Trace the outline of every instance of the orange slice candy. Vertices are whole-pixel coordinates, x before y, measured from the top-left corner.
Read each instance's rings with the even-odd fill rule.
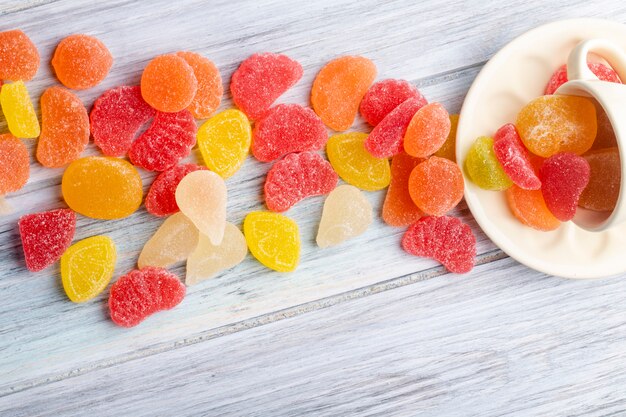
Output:
[[[549,231],[557,229],[561,223],[550,211],[547,206],[543,197],[541,190],[526,190],[514,184],[506,190],[506,196],[509,207],[514,216],[524,224],[537,230],[544,231]]]
[[[178,112],[183,110],[191,105],[196,95],[198,88],[198,82],[194,73],[194,69],[190,66],[184,58],[175,54],[167,54],[158,56],[148,63],[141,77],[141,92],[145,101],[157,110],[164,112]]]
[[[81,90],[90,88],[99,84],[107,75],[113,63],[113,58],[110,52],[104,44],[96,38],[91,36],[80,34],[68,36],[60,42],[55,51],[52,62],[56,75],[60,82],[65,86],[72,89]]]
[[[421,210],[416,206],[411,197],[409,191],[409,177],[414,168],[424,160],[412,157],[403,152],[394,156],[391,163],[391,181],[388,188],[383,207],[382,216],[386,224],[393,226],[406,226],[418,220],[423,214]]]
[[[463,176],[460,169],[457,164],[444,158],[435,157],[431,157],[414,168],[409,178],[409,190],[411,197],[417,206],[426,213],[433,216],[442,216],[456,206],[463,197],[464,191],[464,185]]]
[[[25,81],[29,81],[35,76],[40,64],[40,58],[36,47],[27,35],[20,30],[9,30],[11,31],[0,32],[0,79],[7,80],[16,81],[20,80]]]
[[[425,158],[431,155],[440,149],[447,139],[451,129],[451,123],[449,115],[445,108],[439,103],[430,103],[419,109],[412,118],[407,128],[404,139],[404,149],[410,156]]]
[[[220,105],[223,92],[222,80],[218,69],[212,61],[196,53],[183,51],[175,54],[182,57],[192,69],[197,82],[197,91],[188,109],[196,119],[205,119],[210,117]]]
[[[29,156],[28,151],[24,143],[19,139],[9,134],[2,134],[0,137],[0,196],[4,195],[8,193],[17,191],[25,185],[29,177]]]

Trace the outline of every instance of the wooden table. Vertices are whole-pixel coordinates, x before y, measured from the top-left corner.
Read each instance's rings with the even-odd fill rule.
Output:
[[[300,224],[303,246],[301,265],[295,274],[272,273],[252,258],[216,278],[189,288],[187,297],[177,309],[154,316],[133,330],[113,326],[106,312],[107,291],[90,302],[78,305],[68,301],[60,284],[58,265],[36,274],[25,271],[16,225],[20,215],[64,206],[59,188],[62,170],[45,169],[33,162],[31,179],[24,189],[8,199],[17,211],[0,219],[0,416],[162,416],[245,415],[263,416],[418,415],[622,415],[626,414],[626,286],[623,277],[594,281],[572,281],[542,275],[512,261],[482,234],[464,204],[455,212],[471,225],[478,238],[477,267],[467,276],[452,276],[434,261],[407,256],[398,245],[404,229],[387,227],[378,219],[366,234],[335,249],[320,250],[313,244],[323,198],[311,198],[287,213]],[[404,78],[417,85],[430,101],[440,101],[452,112],[458,112],[468,87],[485,62],[508,41],[539,24],[569,17],[604,17],[626,23],[626,5],[618,1],[378,1],[374,0],[293,2],[284,0],[244,1],[78,1],[31,0],[0,2],[0,29],[21,28],[37,43],[43,64],[36,79],[27,84],[34,99],[56,82],[48,64],[55,45],[69,33],[89,33],[102,39],[117,59],[109,77],[96,88],[78,93],[88,107],[108,87],[138,83],[143,66],[155,55],[185,49],[200,52],[218,64],[227,88],[230,75],[242,59],[257,51],[283,52],[302,62],[304,78],[280,101],[307,103],[311,82],[321,65],[340,54],[363,54],[375,61],[380,78]],[[116,278],[134,267],[141,247],[161,222],[142,209],[126,220],[105,222],[79,217],[76,240],[102,233],[114,238],[119,250]],[[262,207],[261,186],[268,166],[249,158],[241,171],[229,180],[228,219],[240,225],[246,213]],[[385,192],[367,193],[379,213]],[[143,172],[145,190],[154,176]],[[233,105],[227,93],[221,108]],[[183,265],[172,270],[183,277]],[[361,121],[353,129],[365,130]]]

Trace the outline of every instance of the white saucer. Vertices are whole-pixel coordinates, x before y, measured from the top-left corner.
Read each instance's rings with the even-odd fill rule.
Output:
[[[575,19],[550,23],[530,31],[512,41],[496,54],[483,68],[473,83],[463,104],[457,135],[457,160],[462,167],[473,141],[480,136],[492,136],[499,127],[506,123],[515,122],[517,113],[526,103],[543,94],[544,88],[553,72],[564,63],[573,47],[583,40],[594,38],[609,39],[626,50],[626,26],[615,22],[598,19]],[[564,223],[557,230],[550,232],[540,232],[523,225],[510,212],[503,192],[487,191],[476,186],[465,176],[465,199],[477,222],[492,241],[511,257],[535,270],[553,275],[571,278],[599,278],[626,272],[626,224],[601,232],[585,231],[571,222]]]

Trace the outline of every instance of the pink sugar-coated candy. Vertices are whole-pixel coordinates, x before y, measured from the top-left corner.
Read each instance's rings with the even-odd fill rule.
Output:
[[[588,62],[588,66],[591,70],[600,80],[618,83],[622,83],[616,72],[611,68],[601,63]],[[553,95],[561,85],[568,81],[567,72],[567,66],[564,64],[555,71],[546,86],[544,94],[547,95]]]
[[[155,312],[172,309],[182,301],[187,289],[175,275],[162,268],[146,267],[139,270],[134,270],[121,277],[111,286],[109,300],[109,309],[111,318],[114,323],[123,327],[134,327]]]
[[[91,133],[95,143],[105,155],[119,157],[123,156],[128,152],[137,133],[157,112],[145,102],[141,94],[140,86],[121,86],[106,91],[95,101],[90,115]]]
[[[423,217],[411,225],[404,235],[402,241],[402,248],[410,254],[417,256],[431,258],[440,262],[449,271],[455,273],[466,273],[472,270],[475,261],[476,251],[476,240],[470,228],[458,218],[447,216],[439,217]]]
[[[398,106],[410,98],[414,98],[421,102],[422,106],[426,105],[427,101],[421,94],[418,89],[405,80],[387,79],[374,83],[369,89],[363,98],[360,105],[360,112],[362,116],[370,125],[375,126],[379,124],[386,116]]]
[[[129,154],[130,159],[133,164],[150,171],[163,171],[175,165],[183,158],[189,155],[196,142],[197,126],[193,115],[187,110],[174,113],[157,112],[153,122],[147,130],[137,139],[132,143]]]
[[[323,149],[328,137],[326,129],[320,118],[309,108],[294,104],[279,104],[271,109],[264,118],[257,122],[253,131],[251,151],[254,157],[263,162],[269,162],[289,153]]]
[[[253,54],[243,61],[237,70],[232,75],[230,87],[233,99],[238,108],[244,112],[249,118],[255,120],[263,117],[273,103],[285,92],[299,81],[303,74],[303,68],[299,63],[285,55],[272,53]]]
[[[535,173],[530,159],[528,150],[524,146],[518,133],[514,125],[510,123],[501,127],[495,134],[493,148],[496,158],[509,178],[517,185],[521,188],[529,190],[537,190],[541,188],[541,182]]]
[[[426,102],[420,98],[410,98],[399,105],[393,110],[373,129],[365,142],[365,147],[374,157],[381,158],[386,158],[391,157],[403,151],[403,140],[406,130],[414,115]]]
[[[319,154],[310,151],[299,153],[289,154],[283,159],[275,163],[268,173],[264,187],[266,204],[269,210],[277,212],[284,212],[301,200],[307,197],[328,194],[337,186],[338,176],[329,162],[323,159]]]
[[[560,153],[547,158],[543,163],[540,169],[540,178],[542,182],[541,190],[547,207],[554,216],[561,221],[566,221],[570,220],[574,217],[580,196],[590,180],[590,165],[584,158],[573,153]]]
[[[33,272],[41,271],[59,260],[63,254],[71,244],[74,236],[76,225],[76,215],[71,209],[60,209],[51,211],[22,216],[19,220],[18,225],[27,269]]]
[[[159,174],[152,184],[145,199],[146,210],[153,215],[161,217],[168,216],[180,211],[175,199],[175,192],[178,185],[183,178],[191,172],[199,170],[206,170],[206,167],[190,163],[175,166]]]

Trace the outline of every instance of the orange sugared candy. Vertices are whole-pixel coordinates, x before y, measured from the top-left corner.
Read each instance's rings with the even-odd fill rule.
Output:
[[[541,231],[549,231],[557,229],[561,223],[550,211],[547,206],[543,197],[541,190],[526,190],[514,184],[506,190],[506,196],[509,207],[514,216],[525,225]]]
[[[446,140],[442,146],[433,155],[436,156],[448,159],[456,163],[456,136],[459,118],[459,114],[453,114],[449,116],[451,125],[449,134]]]
[[[460,169],[457,164],[444,158],[432,157],[414,167],[409,178],[409,192],[412,199],[417,206],[425,213],[434,216],[442,216],[453,208],[460,202],[463,197],[464,191],[464,183],[463,176]]]
[[[612,211],[615,207],[619,196],[621,181],[621,171],[619,151],[616,147],[593,151],[588,153],[583,156],[590,165],[590,177],[588,185],[583,191],[579,200],[578,205],[585,208],[596,211]]]
[[[141,77],[141,92],[145,101],[157,110],[164,112],[178,112],[183,110],[190,106],[196,96],[198,88],[198,82],[194,73],[194,69],[187,62],[183,57],[175,54],[168,54],[158,56],[148,63]]]
[[[41,96],[42,127],[37,148],[36,158],[43,166],[53,168],[62,166],[78,158],[88,144],[90,132],[88,114],[80,99],[68,90],[55,86],[47,89]]]
[[[404,138],[404,150],[410,155],[416,157],[425,158],[435,153],[446,141],[450,133],[451,127],[451,123],[449,115],[445,108],[439,103],[430,103],[419,109],[412,118],[407,128]]]
[[[21,80],[28,81],[34,77],[39,67],[40,61],[39,54],[36,47],[27,35],[20,30],[9,30],[11,31],[0,32],[0,79],[15,81]]]
[[[19,139],[9,134],[2,134],[0,137],[0,196],[4,195],[8,193],[17,191],[25,185],[29,177],[29,156],[28,151],[24,143]]]
[[[57,77],[62,84],[69,88],[79,90],[87,89],[98,85],[107,75],[113,63],[113,58],[110,52],[104,44],[96,38],[91,36],[80,34],[75,34],[67,37],[58,44],[51,62]]]
[[[210,117],[219,106],[222,98],[223,90],[222,80],[218,69],[212,61],[196,53],[183,51],[176,54],[184,59],[193,70],[197,83],[197,91],[194,98],[188,108],[188,109],[196,119],[205,119]]]
[[[331,61],[322,68],[314,80],[311,93],[311,101],[313,109],[327,126],[336,131],[343,131],[348,129],[353,123],[357,114],[361,100],[376,77],[377,70],[372,61],[364,57],[356,56],[344,56]]]
[[[391,163],[391,179],[384,202],[382,213],[383,220],[390,226],[406,226],[418,220],[424,214],[414,203],[409,193],[409,177],[414,168],[424,160],[412,157],[403,152],[394,156]]]

